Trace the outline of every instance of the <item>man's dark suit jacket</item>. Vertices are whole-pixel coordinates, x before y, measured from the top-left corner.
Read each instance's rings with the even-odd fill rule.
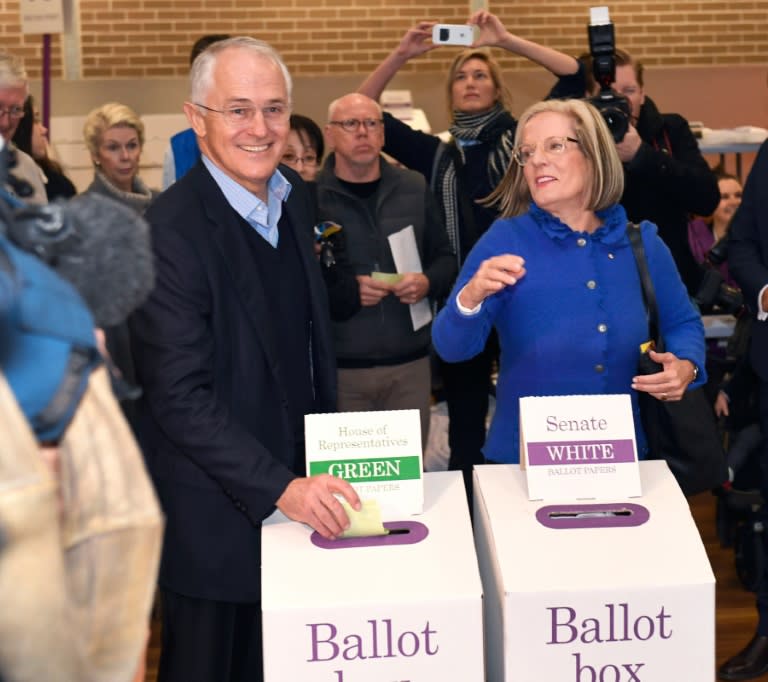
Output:
[[[167,522],[160,576],[161,587],[196,598],[249,603],[260,599],[260,522],[274,510],[275,502],[295,475],[296,442],[289,420],[287,393],[277,351],[279,342],[269,312],[268,298],[280,285],[280,281],[263,281],[253,262],[244,226],[201,161],[184,177],[162,194],[145,215],[151,224],[158,282],[148,301],[131,319],[134,358],[144,397],[139,406],[139,433],[147,464],[158,491]],[[311,206],[308,191],[295,172],[280,166],[292,186],[279,226],[281,232],[292,228],[306,275],[312,314],[311,343],[316,412],[335,411],[335,365],[325,289],[313,250]]]
[[[755,313],[759,291],[768,283],[768,140],[760,148],[744,188],[742,203],[733,218],[729,230],[728,264],[730,273],[741,287],[747,304]],[[755,321],[752,326],[751,359],[753,368],[763,382],[768,382],[768,321]]]

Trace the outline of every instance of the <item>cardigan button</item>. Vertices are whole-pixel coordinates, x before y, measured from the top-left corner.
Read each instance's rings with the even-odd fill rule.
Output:
[[[583,247],[586,246],[587,242],[588,241],[584,238],[578,238],[577,240],[577,244],[579,247]]]
[[[586,285],[588,289],[593,290],[595,289],[597,285],[595,281],[594,280],[590,280],[588,281],[587,281]]]
[[[607,330],[607,326],[605,323],[601,323],[597,326],[597,330],[601,333],[605,333]]]
[[[601,373],[605,371],[604,365],[600,364],[596,364],[598,365],[595,365],[594,369],[597,373]]]

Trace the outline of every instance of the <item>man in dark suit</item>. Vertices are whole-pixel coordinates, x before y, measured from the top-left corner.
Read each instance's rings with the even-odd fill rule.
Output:
[[[160,196],[148,212],[157,264],[157,285],[149,300],[131,320],[136,366],[146,395],[140,407],[140,434],[146,458],[168,522],[160,573],[163,615],[163,637],[159,676],[161,682],[256,682],[262,679],[260,591],[260,526],[275,506],[290,518],[307,523],[326,537],[336,537],[349,523],[335,493],[359,508],[358,497],[348,483],[330,476],[303,477],[303,415],[335,409],[335,369],[325,290],[313,251],[311,206],[307,191],[297,174],[279,165],[289,130],[291,80],[284,63],[269,45],[250,38],[235,38],[214,44],[196,59],[191,72],[191,98],[184,109],[196,133],[203,158],[187,175]]]
[[[730,272],[743,291],[746,303],[757,316],[753,324],[750,351],[751,363],[759,379],[759,402],[760,422],[763,439],[761,457],[761,489],[764,502],[763,511],[768,522],[768,406],[768,192],[768,141],[760,149],[744,188],[742,203],[733,218],[729,230],[728,264]],[[768,672],[768,563],[764,562],[764,571],[757,590],[758,625],[754,637],[741,652],[724,663],[719,670],[719,678],[725,680],[749,680]],[[768,556],[768,534],[763,533],[766,556]]]

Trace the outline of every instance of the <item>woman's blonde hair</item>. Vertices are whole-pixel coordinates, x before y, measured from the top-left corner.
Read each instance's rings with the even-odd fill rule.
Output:
[[[83,133],[86,145],[92,156],[97,154],[104,132],[113,127],[131,127],[137,132],[139,143],[143,149],[145,138],[145,130],[144,125],[136,112],[126,105],[114,102],[109,102],[91,111],[86,118],[83,129]]]
[[[486,51],[482,49],[468,49],[458,53],[450,65],[446,85],[447,103],[448,111],[452,115],[454,111],[452,93],[452,89],[457,73],[468,60],[475,59],[480,60],[487,64],[492,80],[496,88],[498,93],[496,101],[505,109],[509,109],[511,97],[509,92],[504,83],[501,68],[496,60]]]
[[[585,188],[586,206],[589,210],[596,211],[609,207],[619,201],[624,189],[624,172],[612,135],[598,110],[584,100],[549,100],[537,103],[528,108],[519,119],[515,137],[515,150],[519,147],[527,123],[536,115],[547,112],[559,113],[570,117],[574,124],[574,137],[579,141],[578,148],[586,158],[589,170]],[[531,200],[531,194],[523,173],[523,168],[512,160],[502,180],[493,192],[480,203],[497,206],[501,217],[521,215],[528,210]]]

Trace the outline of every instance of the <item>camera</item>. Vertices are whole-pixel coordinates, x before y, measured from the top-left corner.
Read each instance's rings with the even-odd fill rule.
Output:
[[[590,11],[590,23],[588,27],[588,35],[593,74],[594,78],[600,89],[597,95],[586,99],[599,110],[617,144],[623,139],[629,129],[630,109],[628,100],[614,91],[611,86],[615,80],[616,63],[615,56],[615,38],[613,25],[610,21],[608,7],[592,7]]]
[[[707,253],[703,266],[703,274],[701,282],[693,299],[704,314],[711,313],[730,314],[738,317],[744,311],[744,299],[740,290],[727,284],[717,267],[727,260],[728,242],[728,233],[715,243]]]
[[[433,43],[440,44],[470,46],[473,42],[473,30],[471,26],[467,25],[436,24],[433,28],[432,33]]]

